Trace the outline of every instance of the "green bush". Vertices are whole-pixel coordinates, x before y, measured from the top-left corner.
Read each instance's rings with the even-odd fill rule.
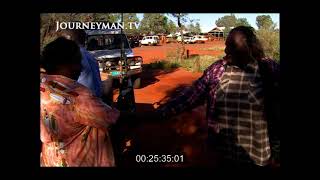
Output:
[[[261,43],[267,57],[271,58],[278,62],[280,62],[280,34],[278,30],[265,29],[263,28],[257,31],[257,36]]]
[[[181,65],[182,67],[186,67],[189,70],[193,72],[202,72],[206,69],[213,63],[219,59],[220,58],[212,56],[206,55],[201,55],[199,56],[198,56],[186,59],[183,61],[182,61]]]
[[[204,48],[201,50],[215,51],[224,51],[225,48],[224,47],[214,46],[216,47]]]
[[[171,62],[164,60],[160,60],[162,61],[157,61],[149,64],[145,64],[144,67],[144,68],[149,69],[157,69],[166,70],[170,70],[180,67],[179,64],[172,62]]]
[[[202,72],[206,69],[212,64],[216,61],[220,59],[224,56],[224,54],[215,57],[215,56],[204,55],[189,57],[191,58],[184,59],[180,62],[179,60],[175,54],[176,53],[168,53],[167,60],[163,60],[154,62],[149,64],[145,64],[144,67],[146,69],[153,69],[170,70],[175,69],[181,67],[189,71],[196,72]]]
[[[222,57],[217,57],[206,55],[199,55],[201,56],[196,56],[185,59],[184,59],[180,62],[179,63],[178,59],[167,59],[169,60],[171,64],[176,64],[180,67],[184,68],[189,71],[196,72],[202,72],[213,63]]]

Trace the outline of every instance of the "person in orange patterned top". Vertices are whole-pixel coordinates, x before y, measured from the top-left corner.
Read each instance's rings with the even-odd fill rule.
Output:
[[[42,52],[41,63],[43,69],[45,69],[45,73],[41,73],[40,92],[41,101],[40,130],[40,135],[42,144],[41,157],[41,167],[54,167],[58,166],[63,167],[96,166],[111,167],[115,165],[113,150],[109,134],[109,127],[116,122],[120,115],[119,111],[105,104],[86,87],[76,82],[80,74],[81,70],[81,55],[80,50],[76,43],[70,40],[63,38],[59,38],[46,46]]]

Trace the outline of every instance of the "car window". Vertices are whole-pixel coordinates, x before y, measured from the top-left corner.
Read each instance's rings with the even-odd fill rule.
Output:
[[[87,49],[91,51],[94,50],[102,50],[109,49],[107,50],[117,49],[121,49],[122,43],[123,41],[124,45],[124,48],[129,48],[129,44],[127,39],[125,35],[123,34],[107,34],[105,35],[100,35],[88,36],[87,47]]]

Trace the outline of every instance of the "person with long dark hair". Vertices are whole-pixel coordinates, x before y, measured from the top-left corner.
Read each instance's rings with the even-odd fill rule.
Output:
[[[226,56],[222,59],[215,62],[205,70],[202,76],[192,86],[187,88],[178,96],[170,100],[165,104],[160,106],[157,111],[160,117],[165,118],[175,115],[192,108],[206,101],[207,105],[207,117],[209,133],[208,145],[221,154],[223,165],[239,167],[258,167],[270,165],[271,150],[270,145],[270,131],[277,128],[269,128],[271,124],[275,125],[274,121],[279,121],[279,103],[272,100],[281,98],[276,94],[279,94],[280,80],[280,68],[278,63],[271,59],[266,58],[262,47],[252,27],[240,26],[231,30],[225,42],[226,46],[225,50]]]

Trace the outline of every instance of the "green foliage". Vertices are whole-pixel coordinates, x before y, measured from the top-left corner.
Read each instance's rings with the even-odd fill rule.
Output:
[[[201,30],[199,22],[198,21],[195,25],[192,23],[189,24],[187,29],[192,33],[190,34],[200,34],[201,32]]]
[[[195,32],[196,34],[200,34],[201,33],[201,29],[200,24],[198,21],[195,26]]]
[[[190,23],[187,27],[188,30],[192,33],[194,33],[195,27],[193,23]]]
[[[259,29],[257,32],[257,36],[261,43],[264,50],[266,56],[280,62],[280,36],[279,31],[266,29]]]
[[[241,18],[237,19],[237,21],[235,27],[240,26],[251,26],[247,20],[246,18]]]
[[[214,46],[212,47],[208,48],[204,48],[201,50],[215,51],[224,51],[225,48],[220,46]]]
[[[171,16],[175,17],[177,20],[177,24],[179,28],[182,28],[183,24],[187,22],[187,13],[171,13]]]
[[[261,16],[257,16],[256,19],[256,24],[259,29],[269,29],[275,27],[273,26],[274,24],[270,16],[271,15],[259,15]]]
[[[57,37],[56,30],[56,23],[57,21],[61,22],[62,21],[71,21],[69,22],[76,21],[84,22],[93,21],[106,21],[111,23],[116,22],[118,22],[120,18],[120,14],[110,13],[42,13],[44,14],[40,14],[40,50],[48,43],[55,39]]]
[[[223,54],[222,54],[216,57],[212,56],[206,55],[195,56],[181,60],[179,59],[180,53],[180,49],[182,48],[177,48],[177,50],[175,51],[169,51],[166,56],[166,59],[172,64],[178,65],[180,67],[187,69],[188,71],[197,72],[202,72],[209,66],[214,62],[219,59],[220,59],[225,55]]]
[[[262,15],[256,17],[256,23],[259,29],[256,33],[257,37],[260,41],[264,50],[266,56],[280,62],[280,34],[279,29],[275,29],[276,25],[272,20],[270,16],[268,15]]]
[[[171,60],[171,63],[175,63],[179,64],[179,66],[188,70],[188,71],[197,72],[202,72],[206,69],[213,63],[217,60],[218,60],[218,58],[213,56],[205,55],[199,55],[201,56],[196,56],[185,59],[182,61],[180,61],[180,62],[175,59]]]
[[[149,64],[145,64],[144,67],[146,69],[154,69],[169,70],[175,69],[181,66],[178,65],[180,64],[170,62],[168,61],[163,60],[161,61],[157,61]]]
[[[280,60],[280,37],[279,30],[275,29],[276,25],[272,20],[270,16],[268,15],[262,15],[256,17],[256,23],[259,29],[258,29],[256,33],[258,38],[260,41],[264,49],[266,56],[275,60],[279,62]],[[221,27],[225,27],[224,31],[225,37],[230,33],[231,27],[244,26],[250,26],[246,18],[241,18],[237,19],[233,14],[219,18],[216,22],[216,25]]]
[[[229,33],[231,30],[231,28],[229,27],[225,27],[224,31],[223,29],[224,37],[227,37]]]
[[[148,64],[144,65],[144,68],[148,69],[152,69],[171,70],[180,67],[193,72],[202,72],[210,66],[211,64],[225,56],[224,52],[217,56],[203,55],[193,56],[189,58],[184,59],[180,60],[181,48],[179,47],[175,50],[167,52],[166,56],[166,60],[158,61]]]
[[[134,24],[132,24],[132,29],[130,29],[129,21],[130,22],[134,22],[139,23],[139,19],[136,14],[137,13],[123,13],[123,21],[125,25],[125,28],[128,28],[123,30],[125,31],[125,33],[134,35],[138,35],[139,34],[139,30],[137,29],[136,28]]]
[[[225,36],[223,37],[226,37],[229,33],[231,29],[231,27],[244,26],[251,26],[247,20],[246,18],[236,18],[236,16],[232,14],[231,15],[227,15],[220,18],[215,22],[218,27],[225,27],[224,32]]]
[[[166,29],[168,21],[168,19],[164,14],[156,13],[144,13],[143,20],[142,18],[141,23],[139,27],[140,32],[146,34],[151,34],[166,33],[167,29]]]
[[[217,20],[216,20],[215,24],[219,27],[235,27],[237,23],[237,19],[235,15],[231,14],[232,15],[227,15],[222,17]]]
[[[177,27],[175,23],[174,23],[171,19],[167,25],[166,30],[166,32],[167,34],[174,33],[177,31]]]

